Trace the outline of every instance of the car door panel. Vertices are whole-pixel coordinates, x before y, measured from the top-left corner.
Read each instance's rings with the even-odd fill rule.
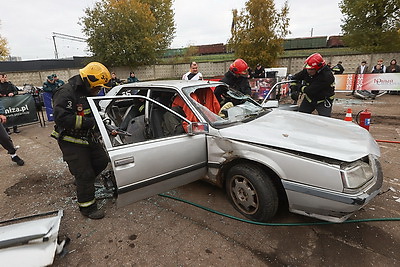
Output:
[[[205,133],[193,135],[184,133],[175,136],[159,137],[155,139],[137,140],[135,142],[122,144],[115,146],[111,140],[101,116],[95,107],[95,102],[89,100],[99,128],[107,151],[111,161],[115,178],[116,190],[118,195],[117,202],[118,206],[122,206],[139,200],[197,180],[202,178],[206,175],[207,169],[207,152],[206,137]],[[130,97],[119,98],[119,100],[129,101]],[[158,102],[151,100],[152,105],[157,105]],[[136,121],[146,119],[141,117],[137,117]],[[151,116],[148,122],[151,125]],[[101,97],[95,101],[101,101]]]
[[[197,180],[203,178],[207,170],[207,156],[205,135],[197,135],[191,136],[184,134],[179,136],[160,139],[114,148],[108,151],[114,171],[117,187],[118,196],[117,203],[119,207],[139,200]]]

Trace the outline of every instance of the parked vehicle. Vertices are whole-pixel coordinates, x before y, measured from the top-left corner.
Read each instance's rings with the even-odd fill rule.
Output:
[[[119,207],[199,179],[203,179],[225,189],[230,202],[243,216],[256,221],[269,221],[280,207],[288,207],[291,212],[334,222],[342,222],[366,204],[380,192],[383,176],[379,160],[380,152],[379,147],[368,131],[357,125],[336,119],[284,110],[265,108],[249,97],[229,88],[221,82],[197,81],[180,81],[165,81],[143,82],[117,86],[104,97],[94,97],[89,100],[106,149],[110,157],[114,177],[111,181]],[[212,90],[218,85],[226,88],[226,103],[220,112]]]

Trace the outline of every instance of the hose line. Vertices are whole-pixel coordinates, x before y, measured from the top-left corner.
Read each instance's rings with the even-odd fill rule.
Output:
[[[192,202],[180,198],[165,194],[159,194],[159,196],[171,199],[191,205],[207,211],[218,215],[239,221],[247,223],[256,225],[269,226],[310,226],[319,225],[342,224],[352,223],[367,222],[372,222],[393,221],[400,221],[400,218],[371,218],[367,219],[347,220],[341,223],[329,222],[321,222],[299,223],[269,223],[252,221],[240,218],[214,210]]]
[[[400,141],[396,141],[384,140],[379,140],[377,139],[374,141],[379,142],[394,143],[400,144]]]

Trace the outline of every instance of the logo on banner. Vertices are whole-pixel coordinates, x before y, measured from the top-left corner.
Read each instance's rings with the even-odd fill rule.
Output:
[[[7,117],[18,116],[26,114],[29,114],[29,108],[27,104],[23,105],[25,106],[15,107],[9,107],[5,109],[5,114]]]
[[[379,85],[390,85],[394,84],[394,80],[393,79],[385,80],[387,79],[377,78],[373,80],[373,83]]]
[[[7,127],[29,123],[39,121],[36,112],[36,107],[35,102],[31,94],[27,94],[25,95],[17,95],[13,97],[3,97],[1,100],[5,110],[5,114],[7,117],[7,121],[5,125]]]

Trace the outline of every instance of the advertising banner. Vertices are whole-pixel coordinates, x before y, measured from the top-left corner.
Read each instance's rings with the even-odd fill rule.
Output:
[[[383,74],[361,74],[357,75],[357,81],[355,89],[358,90],[367,90],[369,91],[374,90],[378,90],[383,91],[388,90],[393,91],[400,90],[400,73],[385,73]]]
[[[16,125],[20,125],[39,121],[36,113],[36,109],[35,102],[31,94],[26,94],[24,95],[17,95],[13,97],[1,97],[0,99],[5,109],[5,115],[7,118],[7,123],[3,126],[10,127]]]
[[[348,91],[352,91],[354,87],[354,84],[356,76],[355,74],[349,74],[347,75],[334,75],[335,79],[335,91],[337,92]]]
[[[353,74],[335,75],[335,91],[339,92],[343,92],[355,90],[365,90],[372,91],[370,90],[389,91],[400,91],[400,73],[381,73],[379,74]]]
[[[276,78],[253,78],[248,80],[252,91],[252,95],[251,96],[254,100],[258,100],[262,101],[268,94],[271,89],[275,84],[277,80]],[[277,91],[271,92],[268,99],[276,99],[278,93],[281,97],[286,96],[289,92],[289,85],[287,84],[283,84],[277,88]]]

